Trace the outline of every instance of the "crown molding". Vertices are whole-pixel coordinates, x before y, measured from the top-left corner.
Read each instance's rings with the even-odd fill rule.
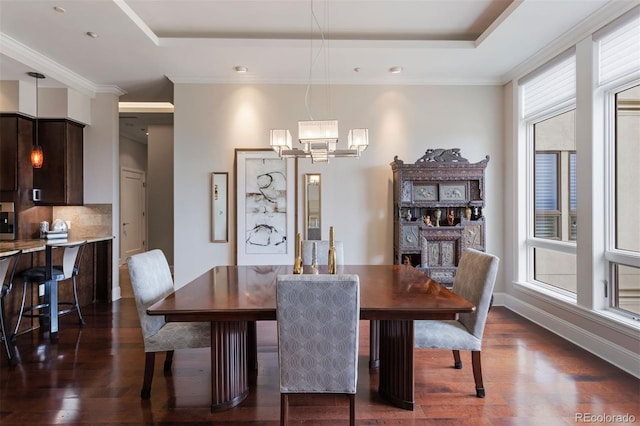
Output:
[[[128,93],[128,92],[122,89],[118,86],[112,85],[100,85],[96,86],[96,93],[111,94],[115,95],[119,97],[124,95]]]
[[[555,57],[578,43],[585,38],[590,36],[598,30],[638,5],[637,1],[611,1],[582,22],[549,45],[508,72],[501,80],[501,84],[506,84],[513,80],[517,80]]]
[[[97,91],[97,86],[92,82],[77,74],[47,57],[12,38],[0,32],[0,53],[9,57],[49,77],[58,81],[64,85],[77,91],[84,95],[94,98]]]

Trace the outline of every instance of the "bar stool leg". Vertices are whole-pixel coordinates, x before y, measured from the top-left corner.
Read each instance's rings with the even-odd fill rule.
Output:
[[[15,365],[16,363],[15,355],[13,355],[9,344],[10,337],[7,333],[7,331],[4,316],[4,298],[0,298],[0,325],[2,334],[2,338],[10,365]]]
[[[19,314],[14,331],[11,337],[12,341],[16,338],[21,321],[24,311],[25,301],[27,289],[27,279],[23,280],[23,287],[21,303]]]
[[[85,322],[81,313],[77,291],[76,280],[75,274],[72,278],[75,308],[77,312],[79,319],[80,326],[85,324]]]

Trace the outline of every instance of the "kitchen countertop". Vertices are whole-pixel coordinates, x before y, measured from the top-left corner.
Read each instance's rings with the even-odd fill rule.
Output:
[[[47,244],[52,245],[63,243],[69,243],[83,241],[87,241],[88,243],[92,243],[114,239],[114,236],[110,235],[75,235],[70,232],[68,238],[64,239],[36,239],[22,240],[0,241],[0,253],[16,250],[21,250],[25,253],[34,252],[44,250]]]

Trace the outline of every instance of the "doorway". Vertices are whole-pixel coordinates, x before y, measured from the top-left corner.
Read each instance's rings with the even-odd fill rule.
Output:
[[[127,168],[121,168],[120,180],[120,262],[124,263],[129,256],[146,251],[146,231],[147,227],[146,210],[146,174],[144,171]]]

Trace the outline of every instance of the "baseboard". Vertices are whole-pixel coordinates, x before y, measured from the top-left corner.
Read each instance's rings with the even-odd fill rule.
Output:
[[[112,289],[112,301],[115,301],[120,299],[121,297],[121,290],[120,286],[118,286]]]

